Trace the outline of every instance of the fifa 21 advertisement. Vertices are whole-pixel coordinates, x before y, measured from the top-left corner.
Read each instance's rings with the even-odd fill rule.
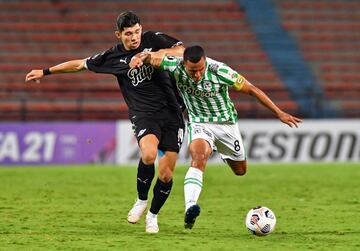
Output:
[[[75,123],[0,123],[0,162],[1,166],[12,165],[73,164],[98,163],[114,163],[114,150],[116,146],[115,131],[115,123]]]
[[[242,135],[247,158],[251,162],[261,163],[278,162],[360,162],[360,120],[305,120],[300,124],[299,128],[291,128],[287,125],[277,120],[239,120],[238,124]],[[129,133],[131,130],[131,124],[126,121],[119,121],[117,127],[117,136],[118,144],[116,157],[118,163],[124,164],[129,163],[136,163],[140,157],[134,136]],[[179,155],[178,163],[190,164],[190,157],[187,150],[187,134],[185,134],[185,139]],[[222,163],[222,161],[217,153],[215,152],[208,163]]]

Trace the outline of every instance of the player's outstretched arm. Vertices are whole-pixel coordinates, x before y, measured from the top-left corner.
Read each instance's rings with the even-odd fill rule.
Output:
[[[245,81],[240,90],[240,91],[252,96],[256,97],[259,102],[264,106],[271,110],[271,111],[275,113],[279,120],[288,125],[291,127],[298,127],[298,124],[302,122],[302,120],[283,111],[276,105],[275,104],[263,91],[256,87],[246,80]]]
[[[80,71],[84,69],[85,69],[85,60],[83,59],[76,59],[78,60],[73,60],[62,63],[51,67],[47,69],[38,69],[32,70],[27,74],[25,78],[25,82],[34,81],[38,83],[41,81],[39,80],[45,76],[45,75],[63,73],[71,73]]]

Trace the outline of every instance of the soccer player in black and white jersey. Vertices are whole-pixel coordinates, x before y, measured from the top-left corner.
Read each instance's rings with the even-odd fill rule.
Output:
[[[157,220],[157,214],[167,199],[172,187],[172,177],[179,151],[183,140],[184,124],[176,87],[172,82],[168,74],[147,65],[133,69],[129,67],[131,60],[136,60],[135,55],[142,52],[153,51],[170,55],[182,55],[184,48],[180,41],[163,33],[149,31],[143,32],[139,17],[132,12],[122,12],[117,19],[117,30],[114,32],[120,43],[105,51],[88,58],[68,61],[45,69],[33,70],[26,75],[26,82],[33,80],[37,82],[46,75],[62,73],[78,72],[85,69],[98,73],[112,74],[116,76],[121,90],[129,109],[130,120],[133,124],[135,133],[141,153],[141,158],[138,165],[137,180],[137,186],[138,198],[128,214],[128,222],[137,223],[147,208],[148,200],[148,192],[155,174],[154,163],[159,151],[158,178],[153,190],[153,198],[146,216],[146,232],[155,233],[159,231]]]

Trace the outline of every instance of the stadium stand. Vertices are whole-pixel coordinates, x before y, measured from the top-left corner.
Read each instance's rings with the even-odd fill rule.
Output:
[[[116,15],[125,10],[135,10],[141,18],[144,30],[159,30],[179,38],[187,45],[198,44],[204,46],[209,57],[225,62],[241,73],[250,81],[265,91],[281,107],[291,113],[299,114],[299,107],[286,86],[282,81],[248,23],[244,10],[237,1],[227,0],[214,1],[208,0],[194,1],[119,1],[113,0],[84,2],[79,0],[67,1],[54,0],[50,1],[10,1],[0,0],[0,59],[1,83],[0,92],[1,102],[0,107],[1,111],[0,120],[83,120],[87,119],[100,120],[127,118],[127,109],[114,77],[86,72],[66,75],[55,75],[44,79],[41,84],[24,84],[24,76],[31,68],[41,68],[72,59],[85,58],[110,47],[117,42],[114,33]],[[273,116],[254,100],[231,90],[240,117],[249,118]],[[278,1],[280,7],[286,2]],[[321,67],[333,67],[333,65],[325,65]],[[352,71],[348,76],[353,77]],[[353,68],[346,68],[348,72]]]
[[[249,0],[238,0],[239,4],[245,9],[247,20],[255,34],[264,51],[268,56],[283,82],[287,85],[291,95],[298,104],[302,114],[306,114],[306,117],[316,118],[324,115],[323,105],[316,100],[322,100],[323,92],[318,84],[310,68],[304,59],[297,45],[291,38],[286,30],[282,28],[281,21],[277,12],[275,6],[271,0],[259,0],[255,1]],[[325,113],[333,115],[333,110]]]
[[[338,109],[341,117],[350,118],[360,117],[360,48],[359,44],[360,36],[360,2],[351,0],[343,1],[338,0],[326,1],[325,0],[315,1],[276,0],[276,2],[282,18],[284,28],[288,30],[297,42],[303,53],[306,60],[308,61],[324,91],[325,97],[329,105],[332,105]]]

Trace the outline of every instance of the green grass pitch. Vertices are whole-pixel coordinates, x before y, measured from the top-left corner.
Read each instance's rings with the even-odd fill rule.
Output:
[[[0,168],[0,250],[183,250],[287,250],[360,250],[360,163],[344,164],[297,164],[259,165],[251,164],[247,174],[242,177],[235,177],[227,166],[208,166],[204,178],[203,191],[199,201],[202,211],[193,229],[188,231],[183,228],[183,180],[187,167],[178,166],[174,174],[174,185],[171,195],[159,215],[160,232],[156,235],[145,234],[144,218],[140,223],[133,225],[127,223],[126,216],[136,196],[136,167],[95,166],[65,167],[26,167]],[[258,237],[250,235],[245,228],[244,219],[248,209],[258,205],[263,205],[272,209],[277,217],[277,225],[274,233],[266,237]]]

